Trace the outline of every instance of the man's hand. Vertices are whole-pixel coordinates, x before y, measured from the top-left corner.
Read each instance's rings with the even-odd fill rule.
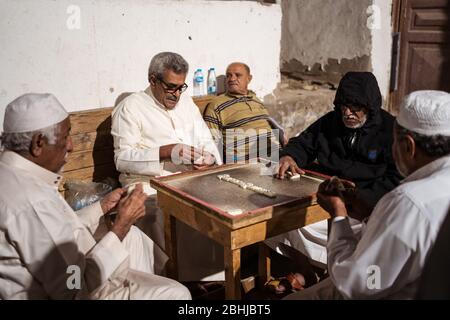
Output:
[[[196,160],[201,158],[202,156],[202,150],[189,145],[181,144],[177,144],[172,151],[172,161],[175,162],[174,160],[178,157],[178,159],[181,159],[182,163],[185,164],[193,164]]]
[[[169,160],[177,165],[184,164],[193,164],[195,160],[199,159],[202,155],[202,150],[185,144],[171,144],[169,145],[161,146],[159,152],[161,160]]]
[[[295,161],[292,157],[288,156],[284,156],[280,159],[279,164],[279,166],[278,173],[276,177],[279,179],[284,179],[286,171],[289,170],[292,174],[296,174],[296,173],[300,174],[304,174],[305,172],[298,167]]]
[[[143,188],[142,184],[137,184],[136,187],[131,194],[123,198],[120,201],[118,205],[118,212],[114,222],[110,230],[115,233],[121,241],[123,240],[126,235],[129,231],[132,225],[141,217],[145,214],[145,207],[144,203],[148,196],[143,192]]]
[[[203,169],[213,165],[216,161],[215,157],[210,153],[202,149],[197,148],[184,144],[170,144],[172,145],[160,146],[160,159],[165,160],[170,159],[173,163],[177,165],[182,164],[193,164],[195,169]]]
[[[362,221],[370,216],[372,209],[355,189],[353,192],[348,192],[344,193],[344,197],[345,201],[348,211],[349,216],[360,221]]]
[[[321,207],[325,210],[330,214],[332,218],[339,216],[347,217],[348,216],[343,194],[346,192],[346,189],[354,188],[355,186],[351,181],[341,180],[336,177],[333,177],[321,183],[319,186],[317,194],[317,201]]]
[[[126,190],[122,188],[117,188],[111,192],[106,195],[100,202],[101,207],[104,214],[106,214],[112,211],[117,205],[124,194],[125,194]]]
[[[200,170],[205,169],[213,165],[216,161],[215,156],[210,153],[206,151],[203,150],[202,156],[194,161],[194,169]]]

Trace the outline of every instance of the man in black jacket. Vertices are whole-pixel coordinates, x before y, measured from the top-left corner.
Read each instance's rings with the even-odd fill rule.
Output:
[[[395,166],[391,150],[393,139],[393,131],[394,117],[387,112],[381,109],[382,99],[376,78],[371,72],[349,72],[341,79],[334,101],[335,109],[320,118],[297,137],[291,138],[280,154],[278,177],[283,180],[288,170],[294,173],[304,173],[300,168],[306,168],[329,175],[349,180],[355,183],[356,189],[351,192],[345,193],[347,206],[354,219],[362,220],[369,216],[377,201],[385,194],[397,186],[401,178]],[[325,222],[323,222],[288,233],[290,239],[281,241],[298,249],[314,260],[326,264],[326,253],[325,249],[327,228]],[[356,220],[353,224],[358,228]]]
[[[381,109],[382,100],[377,81],[373,74],[369,72],[348,72],[341,80],[334,100],[335,110],[328,113],[319,119],[298,136],[290,139],[288,145],[280,152],[280,165],[278,176],[283,179],[287,170],[301,173],[300,167],[310,168],[314,170],[328,175],[335,176],[352,181],[356,184],[357,190],[353,196],[363,205],[366,210],[356,213],[360,219],[368,215],[381,197],[398,185],[400,177],[393,160],[391,152],[394,117],[387,112]]]

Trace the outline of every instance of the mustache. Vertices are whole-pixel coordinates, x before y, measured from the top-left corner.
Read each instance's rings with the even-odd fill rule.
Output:
[[[167,99],[175,102],[178,100],[176,96],[170,95],[172,96],[168,96]]]
[[[358,120],[358,118],[354,116],[344,116],[344,119],[347,120]]]

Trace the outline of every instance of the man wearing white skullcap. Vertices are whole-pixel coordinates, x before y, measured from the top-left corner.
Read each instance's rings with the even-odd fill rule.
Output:
[[[317,298],[340,299],[411,299],[415,297],[423,268],[427,257],[434,243],[441,225],[450,207],[450,93],[438,91],[418,91],[412,93],[405,98],[394,128],[393,156],[397,167],[405,178],[398,187],[381,198],[372,213],[359,240],[353,233],[349,225],[347,211],[340,192],[333,181],[328,180],[321,184],[317,195],[319,204],[333,217],[329,241],[327,245],[329,278],[305,290],[288,296],[289,299],[312,299]],[[345,185],[347,181],[339,181]]]
[[[31,93],[20,96],[9,104],[5,113],[3,133],[16,133],[29,132],[48,127],[61,122],[66,119],[69,115],[58,100],[51,94],[37,94]]]
[[[69,115],[59,101],[52,94],[25,94],[11,102],[6,108],[4,120],[4,131],[1,136],[3,151],[0,156],[0,299],[154,299],[190,299],[190,293],[185,287],[173,280],[153,275],[153,242],[133,225],[145,212],[144,202],[147,197],[139,184],[131,194],[125,196],[125,189],[116,189],[100,201],[75,213],[57,191],[62,178],[59,173],[65,163],[67,154],[73,150],[70,134],[70,122]],[[114,224],[106,227],[102,216],[114,209],[118,212]],[[94,240],[94,232],[100,241]]]

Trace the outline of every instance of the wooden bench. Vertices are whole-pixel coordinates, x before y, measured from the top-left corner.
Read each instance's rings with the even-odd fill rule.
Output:
[[[111,133],[111,114],[113,107],[102,108],[70,113],[71,127],[71,136],[73,143],[73,152],[69,154],[68,159],[63,171],[64,181],[71,180],[92,181],[99,182],[109,178],[117,179],[119,175],[115,167],[114,160],[114,154],[113,139]],[[198,98],[193,98],[202,113],[206,106],[215,96],[205,96]],[[64,192],[64,183],[61,183],[60,191]]]

